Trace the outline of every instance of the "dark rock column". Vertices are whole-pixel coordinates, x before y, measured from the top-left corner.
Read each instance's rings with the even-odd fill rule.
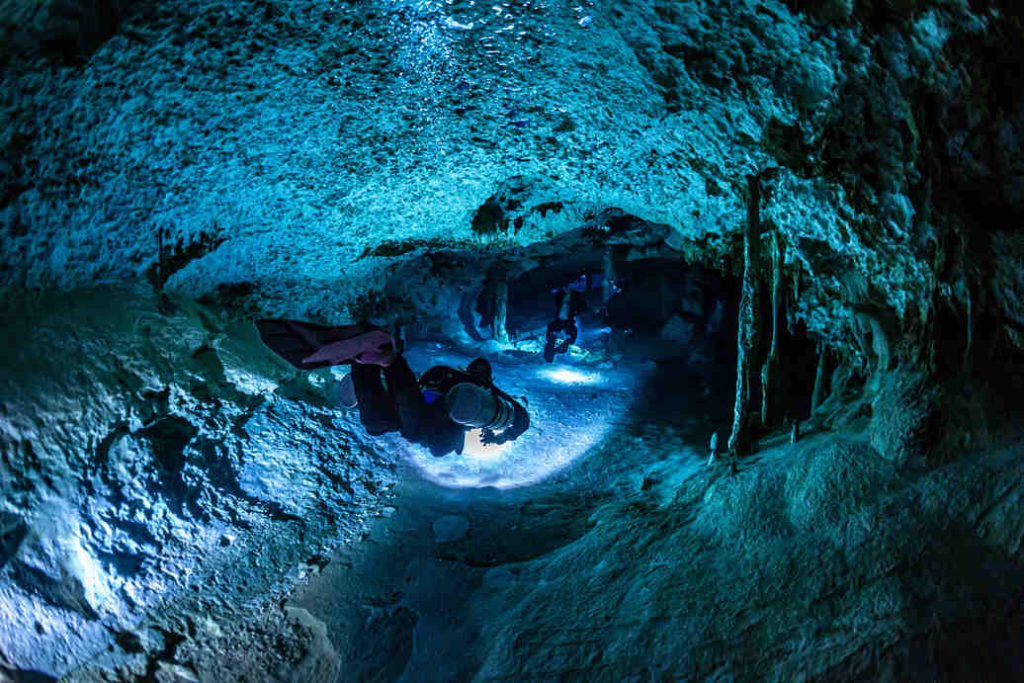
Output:
[[[748,453],[751,446],[752,417],[750,411],[750,403],[755,379],[755,365],[757,361],[758,333],[758,309],[760,293],[759,277],[760,257],[760,176],[749,176],[748,181],[748,196],[747,219],[744,237],[744,268],[739,313],[736,390],[733,425],[728,444],[729,450],[738,455]]]
[[[826,395],[828,380],[826,373],[828,347],[820,341],[818,351],[818,360],[811,402],[811,413],[813,414],[821,404]]]
[[[506,323],[509,294],[508,272],[502,269],[494,272],[492,286],[494,311],[493,324],[493,333],[494,339],[501,343],[507,343],[509,339]]]
[[[615,282],[616,274],[612,247],[606,246],[604,252],[602,262],[602,305],[606,311],[609,302],[615,292]]]

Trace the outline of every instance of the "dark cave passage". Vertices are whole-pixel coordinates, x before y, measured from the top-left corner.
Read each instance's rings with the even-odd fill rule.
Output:
[[[505,359],[522,365],[553,363],[559,367],[605,370],[622,365],[649,365],[627,421],[681,423],[685,412],[678,407],[695,381],[709,403],[714,403],[715,426],[690,437],[705,442],[717,430],[723,440],[728,435],[729,401],[735,384],[740,279],[733,271],[736,255],[720,264],[688,260],[680,251],[665,244],[666,227],[612,210],[604,228],[586,227],[528,247],[478,253],[466,251],[414,251],[407,260],[390,269],[381,294],[367,293],[368,312],[405,318],[410,337]],[[824,382],[819,378],[820,345],[808,333],[803,322],[793,319],[796,293],[787,286],[773,310],[771,298],[762,299],[758,333],[767,349],[775,333],[775,364],[767,428],[779,428],[809,418],[816,381],[827,396],[829,367]],[[571,341],[552,351],[551,328],[562,321],[571,322]],[[529,395],[529,379],[518,388]],[[767,291],[771,282],[765,276],[761,287]]]

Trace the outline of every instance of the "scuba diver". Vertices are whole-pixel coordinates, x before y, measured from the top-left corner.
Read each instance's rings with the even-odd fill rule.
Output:
[[[555,317],[547,326],[545,335],[544,358],[549,363],[553,361],[556,354],[565,353],[578,337],[577,316],[587,310],[583,291],[577,285],[578,281],[554,290],[555,296]]]
[[[480,428],[482,444],[501,444],[516,438],[530,427],[529,414],[521,403],[496,387],[493,382],[491,365],[486,359],[476,358],[464,371],[442,365],[429,369],[418,380],[402,354],[401,334],[392,335],[370,324],[327,327],[291,320],[260,320],[256,323],[265,344],[298,369],[311,369],[349,363],[352,371],[342,379],[338,388],[342,405],[351,410],[358,409],[361,421],[368,434],[375,436],[396,431],[409,441],[424,446],[436,457],[462,452],[467,430]]]

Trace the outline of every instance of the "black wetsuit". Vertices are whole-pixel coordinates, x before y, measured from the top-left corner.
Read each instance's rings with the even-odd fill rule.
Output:
[[[424,373],[420,379],[420,384],[424,391],[441,397],[457,384],[467,382],[489,389],[497,398],[502,399],[513,407],[513,423],[507,428],[497,433],[487,430],[483,430],[482,442],[489,444],[501,444],[516,438],[528,429],[530,425],[529,414],[520,402],[498,388],[490,381],[485,381],[474,375],[448,366],[435,366]],[[443,404],[443,398],[439,398],[437,402]]]
[[[493,385],[463,371],[446,366],[436,366],[424,373],[419,382],[403,357],[399,356],[386,369],[376,365],[352,364],[352,379],[362,423],[370,435],[377,435],[397,431],[407,440],[425,446],[437,458],[453,452],[461,453],[464,447],[466,427],[453,421],[449,416],[444,397],[451,388],[460,383],[469,382],[488,389],[513,407],[513,423],[501,432],[483,431],[482,442],[499,445],[516,438],[530,427],[529,414],[521,403]]]
[[[556,317],[547,326],[545,337],[544,357],[547,362],[552,362],[556,354],[565,353],[576,340],[578,335],[576,319],[586,308],[583,293],[574,289],[563,288],[556,291],[555,296],[555,303]]]
[[[355,362],[352,366],[352,380],[358,403],[361,421],[369,434],[377,435],[398,430],[406,440],[426,446],[436,458],[453,452],[461,453],[464,445],[465,428],[451,420],[443,400],[428,402],[421,391],[414,374],[403,357],[398,356],[390,366],[383,369],[376,365],[362,365]]]

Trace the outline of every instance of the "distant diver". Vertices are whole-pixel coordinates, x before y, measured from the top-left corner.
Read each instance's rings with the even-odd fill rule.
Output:
[[[485,358],[476,358],[464,371],[441,365],[429,369],[417,380],[402,354],[401,343],[386,331],[369,324],[327,327],[299,321],[262,319],[256,322],[262,340],[273,351],[297,368],[306,370],[348,363],[352,370],[339,384],[340,401],[346,408],[359,411],[360,419],[368,434],[375,436],[397,431],[407,440],[424,446],[436,457],[462,452],[467,430],[480,428],[482,444],[502,444],[517,438],[530,427],[529,414],[521,403],[493,385],[491,364]]]
[[[586,310],[584,294],[574,283],[555,290],[555,317],[547,326],[545,335],[544,358],[548,363],[553,362],[555,355],[567,352],[569,348],[576,340],[578,336],[576,317]]]

